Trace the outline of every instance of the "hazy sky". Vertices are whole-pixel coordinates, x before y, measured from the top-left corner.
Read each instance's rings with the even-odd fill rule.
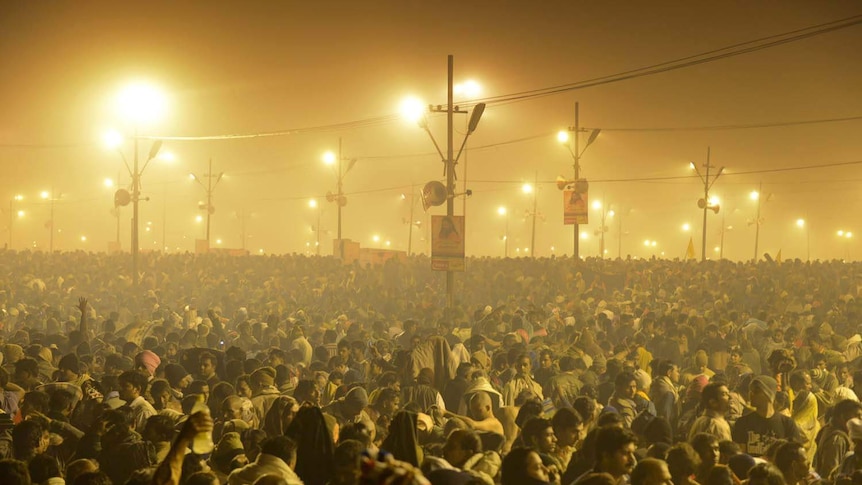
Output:
[[[242,213],[246,213],[246,247],[256,252],[303,252],[315,239],[316,214],[306,202],[335,188],[335,177],[319,158],[343,138],[344,156],[358,159],[345,181],[344,236],[370,246],[375,233],[398,249],[407,248],[409,206],[399,195],[442,176],[442,166],[426,133],[396,118],[379,123],[353,123],[395,114],[403,96],[414,95],[436,104],[445,102],[447,54],[455,55],[455,82],[476,79],[483,87],[482,97],[497,97],[617,74],[862,14],[858,1],[708,2],[441,1],[187,2],[5,1],[0,6],[0,159],[4,167],[0,198],[23,193],[25,217],[14,222],[14,247],[48,246],[49,206],[37,200],[40,190],[55,189],[55,247],[104,251],[116,234],[111,192],[102,183],[123,169],[121,157],[100,145],[101,133],[110,127],[127,130],[110,108],[115,92],[132,80],[147,80],[168,92],[171,107],[164,121],[141,130],[147,135],[200,137],[301,130],[284,136],[226,140],[165,141],[164,149],[177,155],[173,164],[154,162],[143,175],[142,226],[151,221],[152,232],[142,232],[142,246],[192,250],[204,227],[194,221],[203,192],[187,173],[205,174],[208,159],[225,177],[215,191],[212,237],[226,247],[242,247]],[[580,101],[581,126],[604,129],[582,158],[582,175],[591,180],[591,198],[602,198],[618,212],[605,236],[609,255],[617,256],[622,214],[622,254],[682,256],[689,237],[680,227],[690,222],[699,253],[702,214],[695,205],[703,187],[697,179],[631,180],[689,175],[688,162],[704,163],[709,146],[713,164],[727,168],[712,190],[721,200],[721,213],[709,216],[708,247],[718,246],[725,221],[725,257],[740,259],[753,256],[755,204],[747,195],[763,183],[761,251],[804,258],[807,240],[794,221],[803,216],[810,224],[812,258],[862,257],[860,164],[799,171],[738,173],[862,160],[861,120],[735,130],[690,130],[697,127],[781,123],[862,116],[862,24],[805,39],[673,71],[509,103],[490,103],[467,148],[468,184],[475,194],[467,203],[467,253],[502,256],[505,222],[495,211],[501,204],[509,208],[510,256],[530,245],[530,197],[521,193],[521,183],[539,177],[537,256],[571,251],[571,226],[562,226],[562,196],[552,182],[558,174],[571,175],[572,157],[555,140],[557,130],[574,124],[574,102]],[[325,254],[336,231],[335,207],[323,201],[321,221]],[[594,212],[580,253],[597,256],[598,212]],[[431,117],[431,130],[442,145],[446,141],[444,118]],[[121,212],[121,241],[128,250],[130,209]],[[424,228],[414,232],[414,250],[427,251]],[[840,229],[859,232],[846,245],[835,234]],[[460,142],[466,117],[458,116],[455,141]],[[657,240],[656,250],[643,248],[644,239]],[[338,129],[305,129],[347,123]],[[690,128],[653,132],[647,128]],[[426,221],[418,206],[414,218]]]

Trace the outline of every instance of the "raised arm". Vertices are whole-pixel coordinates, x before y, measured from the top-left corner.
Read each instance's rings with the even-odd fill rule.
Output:
[[[86,298],[80,296],[78,303],[78,308],[81,312],[80,323],[79,329],[85,341],[89,341],[89,336],[87,328],[87,312],[88,302]]]

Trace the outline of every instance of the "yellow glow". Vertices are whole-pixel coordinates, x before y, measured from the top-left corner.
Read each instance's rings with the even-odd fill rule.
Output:
[[[595,209],[597,210],[602,208],[602,204],[601,201],[597,200],[594,200],[592,204],[593,209]]]
[[[749,195],[750,199],[756,201],[759,199],[759,192],[755,191],[752,191]]]
[[[222,244],[222,240],[221,239],[217,239],[216,242],[217,245],[221,245]]]
[[[43,199],[49,199],[50,197],[50,193],[47,191],[43,191],[40,193],[40,197]]]
[[[426,108],[424,103],[419,99],[415,97],[407,97],[400,104],[399,110],[403,118],[408,121],[414,123],[419,121],[424,116]]]
[[[709,205],[711,206],[715,206],[720,204],[720,199],[716,196],[711,196],[709,199]]]
[[[380,236],[378,235],[373,235],[372,237],[372,241],[376,243],[378,243],[380,240]]]
[[[325,164],[329,165],[333,165],[336,161],[336,156],[333,152],[329,151],[328,151],[323,154],[322,159]]]
[[[610,217],[614,217],[615,213],[615,211],[614,210],[610,210],[607,212],[607,216]]]
[[[203,221],[203,216],[199,215],[198,214],[195,218],[195,221],[199,223]]]
[[[651,246],[654,247],[657,245],[657,241],[651,241]]]
[[[112,188],[114,186],[114,182],[112,179],[108,178],[105,178],[103,182],[104,186],[108,188]]]
[[[457,84],[453,87],[453,94],[458,96],[464,98],[470,99],[478,97],[481,93],[482,89],[480,84],[474,80],[468,80],[464,82]]]
[[[557,138],[558,142],[563,143],[568,143],[570,138],[568,131],[560,130],[557,134]]]
[[[846,232],[845,233],[845,237],[847,238],[851,238],[852,236],[852,232],[848,232],[850,231]]]
[[[498,207],[497,211],[500,216],[505,215],[507,214],[507,210],[505,207],[501,206],[502,207]]]
[[[844,232],[843,230],[839,230],[838,229],[837,234],[839,237],[843,237],[844,236]]]
[[[161,151],[157,156],[156,158],[161,161],[169,163],[172,163],[176,161],[176,157],[174,153],[167,151]]]
[[[691,162],[690,161],[689,168],[693,170],[696,169],[695,163]]]
[[[20,201],[24,199],[23,195],[18,194],[13,197],[13,199],[16,201]]]
[[[167,111],[167,99],[164,93],[154,85],[143,83],[134,83],[123,88],[117,96],[115,102],[116,112],[126,120],[136,124],[148,124],[162,119]]]
[[[264,248],[263,250],[262,248],[257,251],[261,254],[265,253],[264,252]]]
[[[589,237],[589,233],[585,231],[584,231],[580,233],[580,238],[583,239],[588,239]]]
[[[81,236],[80,238],[81,242],[85,242],[87,241],[87,237],[85,236]]]
[[[719,246],[715,246],[717,247],[714,247],[714,251],[717,253],[721,251],[721,248]]]
[[[682,229],[685,233],[686,232],[690,231],[691,227],[689,223],[685,223],[682,225]]]
[[[522,185],[522,192],[526,194],[529,194],[533,192],[533,187],[531,184],[527,183],[526,183]]]
[[[103,142],[106,147],[111,150],[119,148],[123,144],[124,139],[121,133],[116,130],[109,130],[102,135]]]
[[[308,201],[308,206],[311,208],[317,208],[318,204],[317,200],[316,199],[312,199]]]
[[[649,246],[650,245],[650,241],[649,240],[645,240],[644,243],[645,246]]]
[[[800,228],[805,226],[805,220],[800,218],[801,219],[797,219],[796,224]]]
[[[389,246],[391,246],[391,241],[387,241],[389,240],[385,241],[385,245],[388,247]]]
[[[25,212],[24,210],[21,210],[17,211],[17,216],[20,218],[24,217],[26,213]]]

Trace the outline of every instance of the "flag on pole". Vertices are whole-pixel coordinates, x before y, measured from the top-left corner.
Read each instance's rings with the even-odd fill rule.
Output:
[[[782,257],[781,250],[780,248],[776,256],[776,262],[780,264],[782,261]]]
[[[686,252],[686,260],[695,259],[696,259],[695,252],[695,250],[692,237],[690,237],[690,239]]]

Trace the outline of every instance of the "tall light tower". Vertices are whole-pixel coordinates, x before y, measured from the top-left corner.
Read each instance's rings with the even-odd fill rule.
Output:
[[[215,209],[212,203],[213,194],[216,187],[224,175],[224,171],[214,175],[212,168],[212,159],[209,159],[208,172],[204,176],[207,180],[206,185],[202,182],[201,178],[193,173],[190,173],[190,177],[198,183],[205,191],[207,199],[206,204],[199,204],[200,209],[206,210],[206,234],[207,246],[209,249],[211,234],[211,217],[214,213]]]
[[[574,179],[572,182],[576,188],[579,186],[580,174],[580,159],[589,146],[596,140],[602,129],[595,129],[589,130],[580,127],[579,120],[579,103],[575,102],[575,125],[570,127],[566,130],[558,133],[557,138],[560,143],[567,147],[573,159],[573,165]],[[573,257],[576,262],[579,258],[579,225],[576,221],[573,226]],[[590,134],[582,150],[580,147],[580,133],[590,131]],[[572,148],[572,141],[574,146]]]
[[[725,167],[721,167],[715,175],[711,179],[710,170],[715,167],[710,164],[710,148],[708,148],[706,162],[704,165],[705,171],[705,175],[701,173],[696,164],[690,162],[690,168],[694,170],[702,181],[704,189],[704,197],[697,202],[699,208],[703,209],[702,240],[702,261],[706,261],[707,216],[707,210],[713,210],[716,215],[719,211],[720,207],[716,200],[710,198],[709,193],[712,186],[723,173]]]
[[[342,239],[342,209],[347,203],[347,199],[343,191],[343,180],[346,175],[354,166],[357,161],[357,158],[345,158],[342,153],[342,140],[339,136],[338,151],[337,155],[330,151],[324,153],[322,159],[325,164],[333,167],[336,175],[337,189],[336,195],[328,192],[326,197],[329,202],[335,202],[337,207],[337,227],[338,257],[343,260],[344,256],[344,245]],[[348,162],[346,170],[343,165],[344,161]]]

